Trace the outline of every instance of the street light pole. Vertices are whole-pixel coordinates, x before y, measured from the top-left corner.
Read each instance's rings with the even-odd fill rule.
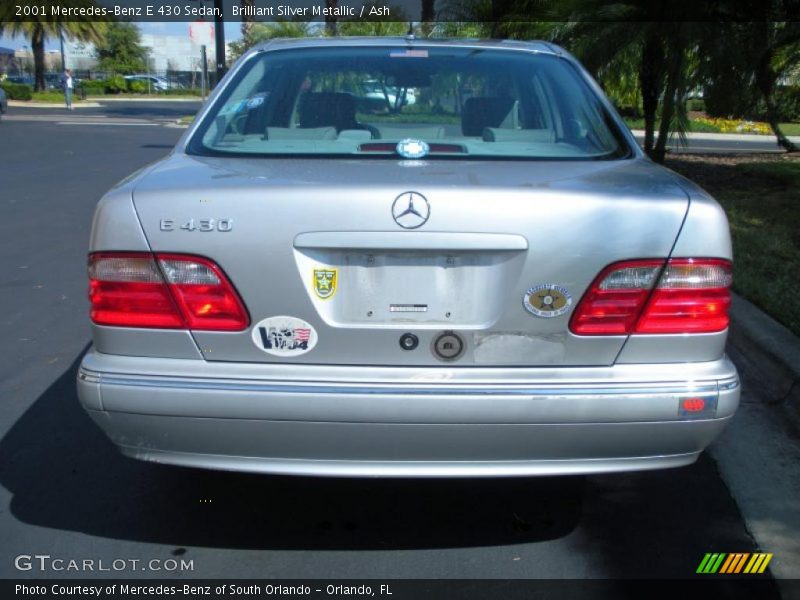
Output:
[[[224,25],[224,19],[223,0],[213,0],[214,14],[215,46],[215,57],[217,80],[218,81],[224,76],[227,70],[226,65],[226,55]],[[202,2],[209,0],[198,0]]]
[[[214,0],[215,16],[215,52],[216,62],[217,84],[226,73],[226,55],[225,40],[224,23],[223,0]]]
[[[65,71],[67,67],[66,66],[65,59],[64,42],[63,27],[59,26],[60,51],[61,57],[61,71]]]

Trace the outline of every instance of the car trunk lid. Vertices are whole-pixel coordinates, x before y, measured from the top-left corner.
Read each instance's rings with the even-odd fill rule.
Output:
[[[198,158],[175,154],[147,175],[133,193],[136,208],[152,251],[198,254],[218,262],[237,289],[250,313],[251,327],[244,332],[191,332],[207,360],[335,364],[414,365],[611,365],[625,341],[625,336],[587,337],[570,334],[568,325],[572,310],[602,267],[622,259],[669,257],[688,207],[688,198],[669,173],[646,160],[557,162],[517,161],[405,161],[393,159],[306,159]],[[436,350],[443,334],[452,334],[464,345],[454,362],[445,362]],[[522,302],[530,290],[541,290],[538,313]],[[409,332],[420,341],[414,349],[404,349],[398,340]]]

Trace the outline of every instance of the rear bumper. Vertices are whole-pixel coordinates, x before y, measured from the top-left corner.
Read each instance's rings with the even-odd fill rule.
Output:
[[[491,476],[593,473],[673,467],[691,463],[720,432],[739,405],[739,380],[728,358],[705,363],[574,368],[400,368],[210,363],[206,361],[112,356],[89,351],[78,374],[78,390],[82,405],[122,452],[135,458],[196,467],[274,473],[349,476]],[[709,408],[699,416],[680,412],[681,401],[687,397],[702,397]]]

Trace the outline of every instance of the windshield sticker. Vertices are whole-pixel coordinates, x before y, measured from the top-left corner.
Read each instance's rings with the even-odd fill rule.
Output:
[[[407,49],[402,51],[394,51],[390,52],[389,56],[393,58],[428,58],[429,54],[427,50],[411,50]]]
[[[256,108],[260,106],[264,103],[265,98],[265,94],[260,94],[255,96],[254,96],[248,100],[246,105],[248,109],[252,109]]]
[[[269,354],[277,356],[288,357],[304,354],[310,351],[316,346],[318,339],[317,333],[313,326],[301,319],[289,316],[276,316],[264,319],[257,323],[252,330],[252,339],[256,346],[261,350]]]

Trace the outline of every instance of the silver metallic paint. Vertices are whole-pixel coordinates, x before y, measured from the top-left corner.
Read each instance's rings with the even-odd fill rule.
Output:
[[[568,288],[577,302],[600,268],[616,260],[674,256],[732,257],[725,213],[701,188],[647,160],[632,135],[583,68],[566,51],[542,42],[409,42],[404,39],[342,38],[335,40],[271,41],[250,51],[237,62],[168,157],[121,182],[98,204],[90,249],[200,253],[218,262],[240,291],[254,322],[271,315],[291,314],[309,321],[321,335],[319,347],[287,363],[256,350],[248,333],[216,333],[93,327],[95,348],[85,356],[77,381],[81,403],[124,453],[137,458],[207,468],[313,475],[482,476],[613,472],[689,465],[722,429],[739,402],[738,376],[723,352],[726,332],[696,336],[580,337],[566,330],[570,313],[555,319],[533,319],[518,300],[531,285],[553,281]],[[262,52],[333,44],[349,46],[455,44],[459,46],[557,55],[582,73],[621,129],[633,158],[608,162],[444,161],[208,158],[187,156],[184,147],[238,67]],[[430,253],[487,251],[491,249],[517,256],[503,272],[507,287],[495,292],[499,308],[491,319],[461,322],[468,351],[452,365],[437,361],[426,350],[440,330],[417,322],[366,327],[343,326],[319,314],[294,257],[299,252],[322,258],[347,249],[359,252],[405,250]],[[393,198],[407,189],[420,192],[431,202],[431,219],[418,231],[399,231],[389,211]],[[223,237],[159,231],[160,218],[233,218],[237,228]],[[689,421],[678,418],[678,397],[690,391],[718,394],[717,418]],[[406,330],[420,337],[417,351],[404,352],[396,341]],[[348,203],[345,213],[335,210],[336,201]]]

